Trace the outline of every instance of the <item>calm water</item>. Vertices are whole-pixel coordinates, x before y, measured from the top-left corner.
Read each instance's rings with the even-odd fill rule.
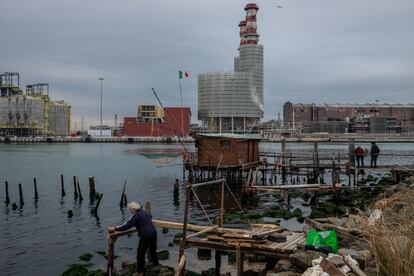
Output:
[[[173,201],[173,183],[175,176],[182,178],[181,158],[169,157],[169,165],[160,167],[161,160],[157,162],[141,154],[143,150],[150,151],[163,149],[173,153],[180,148],[174,145],[142,144],[54,144],[8,145],[0,144],[0,245],[2,249],[0,253],[0,270],[2,275],[58,275],[63,272],[68,264],[79,263],[78,257],[87,251],[95,255],[91,261],[96,267],[105,267],[105,260],[95,251],[106,251],[106,230],[109,225],[118,224],[130,216],[128,212],[118,207],[124,181],[127,181],[127,195],[129,201],[151,202],[154,218],[181,222],[183,214],[183,186],[180,193],[180,205],[176,206]],[[137,241],[137,237],[119,238],[116,244],[117,266],[124,258],[134,258]],[[88,197],[88,176],[95,176],[97,191],[104,194],[98,213],[98,218],[92,215]],[[25,203],[22,209],[12,210],[11,205],[5,207],[4,181],[8,181],[11,201],[18,203],[18,183],[22,183]],[[414,145],[410,144],[381,144],[382,153],[395,154],[414,154]],[[217,192],[202,189],[200,198],[206,206],[212,217],[217,213]],[[167,234],[159,234],[159,249],[169,249],[171,258],[166,264],[175,265],[177,248],[169,248],[167,244],[173,239],[174,231]],[[79,176],[84,199],[81,204],[73,198],[73,175]],[[190,222],[207,223],[202,212],[193,200]],[[345,155],[347,150],[347,145],[320,145],[320,151],[327,155],[339,150]],[[413,165],[413,157],[399,157],[384,156],[379,161]],[[195,257],[190,259],[188,267],[198,270],[212,266],[213,262],[197,262]],[[297,152],[310,152],[313,146],[309,144],[289,144],[288,149]],[[33,177],[37,178],[40,199],[36,204],[33,199]],[[261,151],[279,151],[280,144],[261,144]],[[274,202],[272,196],[263,196],[257,208],[260,209]],[[65,176],[66,195],[62,200],[60,186],[60,173]],[[282,225],[294,229],[300,226],[294,220],[282,221]],[[236,209],[228,194],[228,208]],[[73,218],[67,218],[67,210],[73,210],[74,214]]]

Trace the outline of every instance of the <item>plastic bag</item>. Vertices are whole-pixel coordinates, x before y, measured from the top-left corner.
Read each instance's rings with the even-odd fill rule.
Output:
[[[321,249],[325,252],[324,248],[328,247],[330,248],[332,253],[338,253],[338,251],[339,247],[337,238],[336,231],[332,230],[322,231],[319,232],[314,230],[312,230],[308,232],[306,242],[306,247],[310,248],[314,248],[317,250]]]

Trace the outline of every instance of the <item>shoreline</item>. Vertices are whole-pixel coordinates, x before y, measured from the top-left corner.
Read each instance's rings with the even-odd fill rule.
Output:
[[[180,142],[193,144],[195,140],[193,137],[184,137],[180,138],[176,137],[106,137],[102,138],[92,137],[0,137],[0,143],[9,144],[24,144],[47,143],[160,143],[167,144]],[[381,143],[400,143],[405,144],[414,143],[414,137],[397,137],[399,136],[381,137],[362,136],[358,137],[348,137],[331,137],[327,138],[323,137],[284,138],[262,138],[260,142],[263,143],[281,143],[284,141],[287,143],[312,143],[317,142],[321,144],[349,144],[351,140],[356,143],[368,143],[372,142]]]

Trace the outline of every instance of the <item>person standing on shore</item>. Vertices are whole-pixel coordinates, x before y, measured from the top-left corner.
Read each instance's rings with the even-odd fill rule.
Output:
[[[378,146],[377,146],[375,142],[372,142],[370,153],[371,157],[371,168],[376,168],[377,166],[377,159],[380,152],[380,150]]]
[[[361,146],[358,146],[355,150],[354,154],[355,154],[356,159],[357,163],[357,167],[363,166],[362,167],[363,169],[364,165],[364,161],[365,151]]]
[[[159,262],[158,257],[156,252],[157,246],[157,232],[152,222],[152,216],[144,211],[139,203],[133,201],[127,205],[132,215],[127,222],[119,226],[114,227],[112,226],[108,227],[108,232],[121,231],[125,231],[135,226],[138,232],[139,240],[137,251],[137,269],[138,275],[144,275],[145,257],[148,247],[151,258],[151,260],[155,269],[159,269]]]

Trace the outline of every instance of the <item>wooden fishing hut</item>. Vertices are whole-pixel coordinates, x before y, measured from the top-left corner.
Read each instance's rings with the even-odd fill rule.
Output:
[[[207,179],[214,178],[217,173],[225,174],[229,177],[236,177],[238,174],[240,179],[241,178],[243,170],[256,167],[261,164],[259,156],[259,143],[261,138],[251,135],[245,135],[225,133],[217,133],[213,134],[199,134],[196,138],[195,145],[196,151],[193,157],[194,170],[196,179],[201,181]],[[233,183],[235,178],[229,181]]]

